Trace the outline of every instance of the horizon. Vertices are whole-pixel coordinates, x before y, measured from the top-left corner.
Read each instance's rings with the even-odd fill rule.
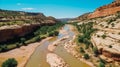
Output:
[[[67,1],[62,0],[58,1],[54,0],[49,1],[49,0],[40,1],[34,0],[35,1],[23,0],[25,1],[17,0],[11,0],[13,1],[5,0],[1,0],[0,5],[0,9],[10,10],[17,11],[33,12],[37,13],[39,13],[37,12],[42,13],[46,16],[52,16],[56,18],[74,18],[79,16],[85,13],[92,12],[97,8],[104,5],[108,4],[114,1],[115,0],[109,0],[103,1],[103,0],[101,1],[97,0],[93,2],[90,0],[85,1],[87,0],[82,1],[84,0],[78,0],[80,1],[76,0],[65,0]],[[87,4],[88,3],[90,4]]]

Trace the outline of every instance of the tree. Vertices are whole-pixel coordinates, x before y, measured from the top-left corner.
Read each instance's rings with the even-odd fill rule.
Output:
[[[117,14],[117,18],[120,18],[120,11],[118,11]]]
[[[16,47],[19,48],[20,46],[20,44],[18,43],[16,43]]]
[[[17,67],[17,63],[18,64],[16,60],[13,58],[9,58],[9,59],[4,62],[3,61],[2,67]]]
[[[40,41],[41,40],[40,36],[36,36],[38,37],[35,37],[35,41]]]
[[[104,33],[101,37],[104,39],[107,37]]]
[[[93,47],[93,51],[96,56],[99,54],[97,47]]]
[[[25,44],[25,40],[27,39],[24,38],[22,38],[20,39],[22,44]]]
[[[89,55],[88,54],[84,54],[84,58],[87,59],[89,59]]]
[[[53,31],[49,33],[49,36],[56,36],[60,33],[57,31]]]
[[[114,23],[111,24],[113,28],[115,25]]]
[[[84,49],[81,47],[80,46],[80,51],[81,53],[85,53]]]
[[[7,45],[2,45],[1,48],[2,53],[3,52],[7,51]]]
[[[54,35],[56,36],[60,33],[58,31],[54,31]]]
[[[100,62],[99,65],[99,67],[105,67],[105,64],[102,62]]]
[[[109,48],[112,48],[112,45],[109,45]]]

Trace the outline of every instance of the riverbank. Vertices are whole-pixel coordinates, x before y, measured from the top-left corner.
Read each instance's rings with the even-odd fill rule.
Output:
[[[91,67],[95,67],[92,62],[90,62],[84,59],[80,54],[75,48],[77,47],[76,43],[74,41],[76,37],[77,36],[73,36],[73,39],[69,41],[64,44],[64,47],[67,51],[69,53],[74,56],[74,57],[87,64]]]
[[[79,52],[74,48],[77,47],[76,43],[74,41],[78,32],[77,31],[74,26],[68,25],[70,29],[71,30],[75,32],[74,35],[75,36],[70,37],[72,36],[67,36],[70,35],[71,34],[69,34],[65,31],[63,31],[67,33],[64,33],[69,35],[65,35],[63,38],[61,38],[54,42],[50,45],[48,46],[48,50],[52,52],[54,52],[54,51],[58,46],[63,45],[63,47],[66,51],[72,55],[77,59],[82,62],[87,64],[88,66],[87,67],[91,66],[89,67],[94,67],[94,66],[91,62],[87,61],[83,58],[82,57]],[[50,65],[54,65],[55,64],[51,62],[51,64],[49,61]],[[56,60],[61,60],[59,58]],[[60,62],[63,63],[65,62]],[[61,31],[61,33],[62,33],[62,32]],[[65,41],[66,40],[68,41]],[[48,58],[47,59],[48,61]],[[54,59],[54,61],[55,61],[55,60]],[[80,62],[79,61],[79,63],[80,63]],[[58,66],[59,66],[59,65],[58,64]]]
[[[72,44],[76,42],[73,42],[75,38],[76,35],[76,32],[75,32],[75,27],[70,25],[67,25],[61,29],[60,29],[60,35],[57,37],[57,39],[53,41],[53,43],[52,44],[48,42],[49,40],[52,39],[52,37],[48,37],[48,38],[44,39],[42,41],[30,44],[28,46],[22,46],[23,47],[17,48],[7,52],[5,52],[0,54],[0,59],[2,59],[2,61],[0,60],[1,65],[3,61],[5,61],[6,59],[8,59],[8,58],[15,58],[18,61],[18,67],[24,67],[29,60],[30,58],[35,51],[35,50],[40,48],[37,48],[39,46],[41,47],[40,49],[42,48],[43,49],[44,47],[50,48],[48,49],[49,51],[48,51],[48,55],[41,55],[42,54],[38,55],[39,58],[40,56],[45,56],[46,59],[44,59],[44,61],[51,60],[50,58],[56,58],[55,56],[52,55],[53,56],[49,55],[49,53],[53,53],[56,54],[58,56],[57,59],[51,61],[54,61],[54,62],[49,61],[50,62],[49,65],[51,65],[51,64],[54,65],[54,62],[56,62],[56,63],[61,63],[60,61],[61,61],[61,59],[64,60],[62,62],[64,66],[64,62],[66,64],[66,62],[70,64],[68,64],[69,65],[68,67],[72,64],[72,67],[74,67],[75,66],[76,67],[76,65],[79,66],[79,67],[83,65],[85,65],[85,67],[90,67],[91,66],[91,67],[94,67],[90,65],[90,63],[87,63],[87,61],[83,59],[82,59],[82,57],[79,57],[76,59],[75,57],[76,57],[75,55],[78,55],[75,53],[76,51],[74,47],[76,46],[76,44]],[[59,53],[59,51],[61,48],[58,49],[58,47],[62,46],[62,51],[63,51],[62,54],[58,54],[55,52],[57,48],[58,52]],[[67,59],[67,61],[66,61],[66,57],[61,56],[63,54],[66,56],[68,56],[69,58]],[[73,62],[71,63],[71,62],[69,62],[69,59],[71,58],[71,59],[73,59]],[[70,47],[68,47],[68,49],[64,49],[65,46],[65,44],[66,46],[70,46]],[[63,53],[64,52],[64,50],[67,52],[65,54]],[[60,65],[59,64],[56,65],[59,67],[61,64]],[[70,53],[70,52],[75,52],[72,54],[72,53]],[[71,55],[70,56],[68,55],[70,53]],[[41,51],[41,53],[43,53],[43,51]],[[48,42],[48,45],[47,44],[46,42]],[[40,64],[40,62],[37,63]],[[72,63],[75,63],[75,64],[72,64]],[[42,45],[44,45],[43,47]],[[70,52],[68,50],[70,50]],[[38,51],[40,53],[40,51]],[[75,55],[73,55],[74,53]],[[72,57],[70,57],[70,56],[72,56]],[[73,56],[75,56],[74,58]],[[45,64],[43,64],[44,66]],[[41,44],[43,44],[41,45]],[[71,49],[71,48],[73,48]],[[45,49],[47,51],[46,49]],[[67,53],[67,55],[66,54]],[[58,57],[60,57],[58,58]],[[60,58],[62,58],[60,59]],[[77,59],[79,59],[77,60]],[[76,61],[74,62],[74,61]],[[83,61],[81,62],[81,61]],[[83,62],[85,62],[83,63]],[[74,31],[74,32],[73,32]],[[44,42],[45,42],[45,43]],[[50,45],[49,44],[50,44]],[[67,44],[67,45],[66,44]],[[40,45],[41,45],[41,46]],[[46,45],[46,46],[45,45]],[[49,46],[48,46],[49,45]],[[45,51],[44,51],[45,52]],[[54,52],[55,52],[55,53]],[[78,53],[78,52],[77,52]],[[73,55],[73,56],[72,55]],[[36,56],[35,56],[36,57]],[[73,58],[72,57],[73,57]],[[81,60],[80,59],[81,59]],[[36,61],[36,60],[35,60]],[[71,60],[70,61],[71,61]],[[80,60],[80,61],[79,61]],[[78,62],[77,61],[78,61]],[[86,63],[86,64],[85,63]],[[42,65],[42,64],[41,64]],[[90,65],[90,66],[89,65]]]
[[[65,35],[63,36],[60,38],[59,38],[51,44],[49,44],[47,48],[47,49],[51,52],[47,53],[46,58],[47,63],[49,63],[50,67],[70,67],[65,61],[63,58],[56,54],[54,52],[56,48],[57,47],[63,43],[63,41],[69,38],[68,32],[62,28],[62,29],[59,30],[59,34]]]
[[[52,38],[53,37],[46,37],[48,38],[44,39],[41,41],[34,43],[32,43],[27,46],[23,46],[19,48],[14,49],[7,52],[1,53],[0,54],[0,66],[1,66],[3,62],[9,58],[15,58],[18,62],[18,66],[16,67],[24,67],[27,62],[32,54],[34,53],[35,49],[39,46],[44,42]]]
[[[76,58],[85,63],[92,67],[95,67],[93,63],[84,59],[83,56],[79,55],[81,54],[74,48],[78,47],[76,41],[75,41],[77,37],[77,36],[79,33],[77,29],[76,30],[75,26],[72,26],[70,25],[71,30],[75,32],[75,35],[72,37],[74,38],[69,41],[65,43],[64,48],[71,54]]]

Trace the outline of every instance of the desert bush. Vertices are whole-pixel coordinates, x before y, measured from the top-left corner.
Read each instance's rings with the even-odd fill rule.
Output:
[[[9,58],[9,59],[3,62],[2,67],[17,67],[18,62],[13,58]]]
[[[101,37],[104,39],[107,37],[104,33]]]
[[[97,47],[93,47],[93,51],[96,56],[99,54]]]
[[[89,59],[90,58],[88,54],[84,54],[84,57],[85,59]]]
[[[84,49],[81,47],[80,46],[80,51],[81,53],[85,53]]]

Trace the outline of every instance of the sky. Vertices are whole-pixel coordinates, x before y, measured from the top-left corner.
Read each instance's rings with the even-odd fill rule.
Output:
[[[47,16],[52,16],[58,18],[73,18],[81,15],[88,12],[92,12],[97,8],[103,5],[111,3],[113,0],[0,0],[0,9],[13,10],[23,11],[30,12],[39,12],[43,13]]]

